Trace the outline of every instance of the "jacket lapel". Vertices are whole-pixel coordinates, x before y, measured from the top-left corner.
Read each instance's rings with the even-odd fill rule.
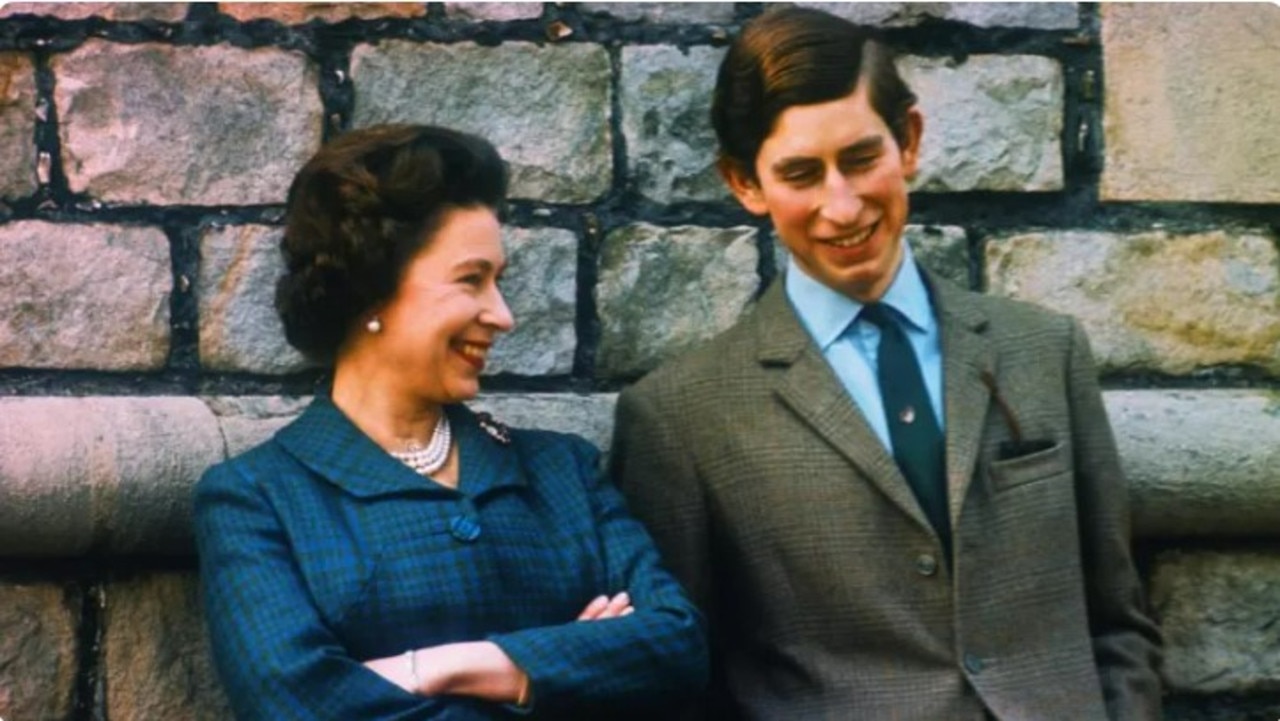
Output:
[[[511,437],[511,431],[486,417],[483,426],[476,414],[465,406],[458,404],[447,408],[460,455],[460,490],[472,498],[477,498],[499,489],[527,485],[527,480]]]
[[[275,438],[291,455],[327,481],[360,498],[399,493],[436,493],[455,494],[453,490],[426,480],[405,465],[390,456],[350,421],[333,403],[327,393],[320,392],[300,417],[277,433]]]
[[[298,419],[278,432],[275,438],[291,455],[327,481],[360,498],[404,493],[456,495],[459,491],[474,498],[500,488],[525,485],[527,481],[510,441],[503,443],[481,427],[474,413],[461,404],[445,406],[460,455],[460,481],[458,491],[426,480],[381,449],[338,409],[326,393],[318,393],[311,404]]]
[[[783,366],[785,370],[775,390],[780,400],[886,495],[893,502],[925,529],[933,530],[896,463],[875,434],[795,315],[779,279],[761,298],[754,313],[757,337],[758,359],[763,366]]]
[[[926,272],[925,276],[931,289],[940,326],[943,377],[948,493],[952,527],[957,528],[962,506],[972,480],[990,402],[990,392],[983,380],[984,373],[995,378],[997,357],[993,343],[985,336],[989,320],[969,294],[948,282]]]

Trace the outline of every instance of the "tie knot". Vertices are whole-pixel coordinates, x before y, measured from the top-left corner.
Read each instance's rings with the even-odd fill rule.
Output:
[[[883,330],[887,327],[898,327],[898,322],[895,316],[895,311],[888,305],[881,303],[871,303],[864,306],[860,312],[859,317],[875,325]]]

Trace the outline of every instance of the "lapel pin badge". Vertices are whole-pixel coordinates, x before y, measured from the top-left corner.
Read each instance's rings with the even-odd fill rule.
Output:
[[[510,445],[511,441],[510,428],[504,424],[496,420],[488,412],[477,412],[476,417],[479,425],[489,436],[502,445]]]

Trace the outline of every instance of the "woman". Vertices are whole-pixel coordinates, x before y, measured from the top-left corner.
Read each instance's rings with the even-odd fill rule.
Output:
[[[300,171],[291,188],[283,247],[287,265],[276,300],[289,342],[313,359],[333,366],[332,383],[298,419],[260,446],[208,470],[196,489],[196,531],[213,655],[232,707],[240,719],[479,719],[531,711],[541,717],[613,717],[673,700],[704,685],[707,661],[700,617],[674,579],[662,569],[651,541],[612,487],[598,480],[596,450],[580,438],[550,432],[510,430],[460,404],[476,395],[490,344],[514,324],[497,284],[505,265],[496,212],[506,192],[506,171],[494,148],[477,137],[434,127],[384,126],[349,132],[323,149]]]

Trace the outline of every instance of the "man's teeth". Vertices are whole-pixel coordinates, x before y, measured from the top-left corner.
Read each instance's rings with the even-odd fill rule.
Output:
[[[868,240],[875,229],[875,224],[858,233],[844,237],[831,239],[828,243],[838,247],[852,247],[860,244]]]
[[[474,359],[484,361],[487,354],[487,347],[473,344],[460,344],[460,352],[465,356]]]

